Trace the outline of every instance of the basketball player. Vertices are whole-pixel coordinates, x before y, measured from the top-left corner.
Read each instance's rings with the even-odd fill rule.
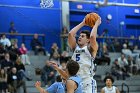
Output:
[[[78,74],[82,79],[82,85],[83,93],[97,93],[97,86],[96,82],[93,78],[94,72],[95,74],[94,69],[94,64],[93,62],[96,56],[98,48],[98,45],[96,41],[96,36],[98,27],[101,23],[101,18],[99,18],[95,23],[94,27],[92,29],[90,34],[90,32],[85,30],[83,32],[82,30],[78,39],[77,44],[76,41],[76,37],[75,39],[76,34],[80,28],[83,28],[81,27],[85,26],[85,19],[79,24],[72,29],[69,33],[68,38],[68,42],[70,47],[74,52],[72,58],[74,60],[79,63],[80,67],[80,69],[78,73]]]
[[[41,85],[40,82],[36,82],[35,87],[36,85],[36,87],[40,92],[41,93],[82,93],[81,84],[80,85],[81,81],[81,78],[80,77],[76,75],[79,69],[79,64],[76,62],[72,60],[69,60],[67,64],[65,73],[67,74],[67,79],[65,79],[65,86],[67,86],[63,88],[65,89],[63,90],[61,87],[62,90],[58,92],[59,91],[55,92],[57,91],[52,92],[48,92],[48,91],[47,89],[46,91],[39,86]],[[61,75],[60,69],[61,70],[62,71],[64,71],[59,68],[56,62],[50,62],[55,69],[59,72],[60,72]],[[55,90],[57,89],[56,87]],[[62,91],[66,91],[64,92]]]
[[[81,78],[77,75],[76,75],[79,70],[80,66],[79,65],[76,61],[72,60],[69,60],[67,63],[66,67],[66,71],[64,71],[60,68],[58,66],[56,62],[51,62],[53,61],[50,62],[54,68],[56,70],[60,73],[58,74],[61,74],[64,79],[66,79],[66,90],[65,88],[66,92],[67,93],[82,93],[81,82]]]
[[[106,76],[104,80],[104,81],[106,84],[106,86],[105,87],[101,89],[101,93],[120,93],[119,89],[117,87],[113,86],[112,85],[114,81],[114,79],[110,76]]]

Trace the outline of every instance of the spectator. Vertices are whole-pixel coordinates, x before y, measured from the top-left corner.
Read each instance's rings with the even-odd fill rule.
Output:
[[[115,47],[116,52],[121,52],[122,45],[121,47],[120,44],[119,40],[115,38],[112,43],[114,44],[114,49]]]
[[[101,52],[100,50],[101,54],[97,54],[99,55],[95,58],[95,64],[96,62],[99,66],[100,63],[100,65],[104,63],[104,62],[108,64],[109,66],[110,64],[111,59],[110,59],[108,50],[106,45],[104,43],[103,48]]]
[[[56,43],[53,43],[51,49],[50,58],[48,59],[53,60],[54,60],[59,63],[61,54],[60,50]]]
[[[65,61],[61,61],[60,64],[60,68],[65,71],[66,69],[66,62]]]
[[[121,57],[118,58],[118,60],[120,67],[125,69],[128,67],[128,63],[127,59],[126,59],[124,54],[121,54]],[[127,70],[128,70],[129,69],[127,69]]]
[[[41,75],[41,79],[45,85],[50,85],[55,82],[55,77],[56,71],[53,69],[48,61],[46,61],[46,65],[43,67]],[[48,83],[49,81],[50,83],[51,84]]]
[[[15,63],[15,62],[17,58],[17,57],[21,55],[18,47],[17,43],[14,43],[14,46],[13,44],[10,50],[9,51],[11,59],[10,57],[10,59]]]
[[[139,55],[139,56],[136,61],[136,64],[140,64],[140,50],[136,44],[134,47],[133,53],[135,53]]]
[[[128,60],[127,58],[129,68],[127,69],[129,69],[129,73],[132,74],[136,74],[137,72],[138,67],[136,63],[133,59],[133,57],[129,56],[128,55]]]
[[[5,69],[7,73],[9,73],[14,64],[10,59],[10,57],[9,53],[5,53],[5,59],[1,61],[1,68],[4,68]]]
[[[69,54],[67,51],[63,51],[60,57],[60,65],[62,61],[66,63],[69,59],[70,59]]]
[[[116,58],[111,68],[111,74],[116,77],[117,77],[117,80],[121,79],[122,77],[124,81],[127,75],[125,72],[123,72],[119,64],[117,59]]]
[[[126,55],[127,56],[132,54],[132,51],[131,50],[127,48],[127,44],[123,44],[123,46],[122,53]]]
[[[32,39],[31,44],[32,49],[35,53],[35,55],[39,55],[38,54],[41,50],[44,54],[45,56],[46,54],[46,52],[38,38],[38,34],[34,34],[34,38]]]
[[[28,77],[27,76],[25,73],[25,68],[21,60],[20,56],[19,56],[16,61],[15,66],[17,70],[17,71],[20,75],[22,79],[25,78],[29,81],[31,80],[33,80]]]
[[[137,45],[135,45],[134,48],[133,52],[135,53],[139,53],[140,56],[140,48],[139,50]]]
[[[23,86],[24,93],[27,93],[25,82],[25,80],[24,82],[18,73],[17,74],[17,69],[14,67],[13,67],[10,74],[8,76],[8,85],[10,93],[20,93],[18,91],[19,87]]]
[[[118,58],[118,62],[121,69],[123,73],[123,74],[127,77],[131,76],[128,74],[129,68],[128,62],[127,59],[126,60],[124,53],[123,55],[122,53],[120,58]],[[123,78],[124,80],[125,78],[126,77]]]
[[[66,51],[67,49],[67,41],[68,31],[67,27],[64,26],[61,33],[62,39],[62,43],[63,51]]]
[[[127,44],[124,43],[123,46],[122,53],[126,55],[124,56],[128,56],[126,57],[130,56],[133,57],[135,61],[137,61],[139,57],[139,53],[132,53],[132,51],[131,50],[127,48]]]
[[[19,49],[21,56],[22,61],[24,65],[26,64],[30,64],[29,58],[27,54],[27,48],[26,48],[24,43],[22,43],[20,48]]]
[[[10,33],[17,33],[17,31],[15,27],[14,22],[10,22],[9,34]]]
[[[0,60],[4,60],[4,56],[6,52],[3,45],[2,44],[1,42],[0,44]]]
[[[1,42],[3,44],[5,49],[9,49],[11,45],[11,43],[9,39],[5,37],[7,36],[4,34],[3,33],[0,40],[0,44]]]
[[[0,93],[7,93],[8,92],[7,79],[7,74],[4,69],[0,69]]]
[[[18,43],[16,42],[18,41],[15,35],[14,37],[14,34],[17,33],[17,31],[15,27],[14,22],[10,22],[9,34],[10,33],[13,35],[9,37],[11,38],[10,39],[13,46],[14,43]]]
[[[103,45],[103,49],[101,58],[102,62],[106,62],[109,66],[110,64],[111,59],[110,61],[110,59],[108,50],[106,45]]]

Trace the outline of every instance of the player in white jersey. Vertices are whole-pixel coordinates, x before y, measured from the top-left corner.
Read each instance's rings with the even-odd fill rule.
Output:
[[[104,81],[106,84],[106,85],[103,89],[102,87],[101,93],[120,93],[119,89],[116,87],[112,85],[114,81],[115,80],[111,77],[113,76],[106,76],[104,80]]]
[[[80,71],[79,69],[78,75],[82,78],[82,82],[83,88],[82,86],[83,91],[81,92],[86,93],[97,93],[97,87],[96,80],[93,79],[93,76],[95,72],[93,71],[94,69],[94,64],[93,62],[96,56],[98,48],[98,45],[96,41],[96,36],[98,27],[101,23],[101,18],[99,18],[95,23],[94,27],[92,28],[91,32],[87,31],[81,31],[80,35],[78,39],[78,41],[76,41],[76,37],[75,39],[76,34],[79,30],[81,28],[84,26],[85,26],[85,19],[79,24],[72,29],[69,33],[68,38],[68,42],[70,47],[74,52],[72,58],[74,60],[78,62],[80,66]]]

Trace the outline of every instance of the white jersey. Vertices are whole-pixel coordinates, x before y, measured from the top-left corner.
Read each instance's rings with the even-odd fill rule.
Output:
[[[78,62],[80,66],[80,70],[79,70],[78,74],[82,79],[90,77],[94,75],[96,73],[93,71],[95,67],[93,62],[94,60],[94,58],[92,57],[90,52],[89,51],[87,46],[86,46],[82,48],[81,48],[78,46],[77,46],[74,51],[72,58],[74,61]]]
[[[116,93],[116,88],[117,87],[113,86],[110,88],[105,87],[102,89],[106,92],[103,93]]]

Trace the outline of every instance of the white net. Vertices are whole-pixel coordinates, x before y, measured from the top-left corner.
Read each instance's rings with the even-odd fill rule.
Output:
[[[53,0],[41,0],[40,4],[41,8],[49,8],[54,6]]]

